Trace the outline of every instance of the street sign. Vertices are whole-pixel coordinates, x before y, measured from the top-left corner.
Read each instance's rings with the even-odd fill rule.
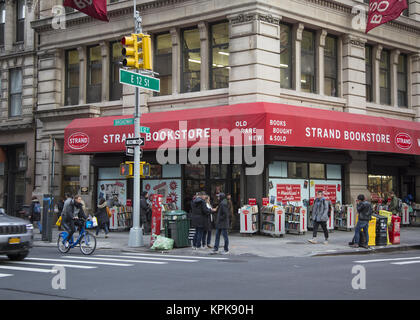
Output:
[[[126,155],[129,156],[134,156],[134,154],[135,152],[133,147],[126,147]],[[142,155],[142,149],[140,149],[140,158]]]
[[[114,126],[129,125],[133,125],[134,123],[134,118],[130,118],[126,119],[118,119],[114,120]]]
[[[140,129],[140,133],[150,133],[150,128],[149,127],[145,127],[141,126]]]
[[[139,87],[153,91],[160,92],[160,79],[147,76],[140,74],[139,74],[122,69],[120,69],[120,83],[136,87]]]
[[[126,147],[131,146],[143,146],[144,144],[144,138],[127,138],[125,143]]]

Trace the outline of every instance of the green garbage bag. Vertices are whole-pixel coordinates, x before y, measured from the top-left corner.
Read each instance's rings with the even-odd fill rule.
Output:
[[[155,239],[151,249],[156,250],[169,250],[173,249],[174,244],[174,240],[169,238],[164,237],[159,235],[158,236],[154,235],[153,236],[154,240]]]

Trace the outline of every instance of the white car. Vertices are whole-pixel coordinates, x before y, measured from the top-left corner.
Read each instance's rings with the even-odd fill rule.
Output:
[[[4,209],[0,208],[0,255],[4,254],[7,255],[9,259],[14,260],[23,260],[28,254],[33,245],[33,225],[22,219],[10,216],[5,213]]]

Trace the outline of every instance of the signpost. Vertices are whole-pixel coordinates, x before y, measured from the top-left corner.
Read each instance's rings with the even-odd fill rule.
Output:
[[[138,74],[124,69],[120,69],[120,83],[127,85],[134,86],[134,87],[147,89],[153,91],[160,92],[160,79],[148,76],[142,74]]]

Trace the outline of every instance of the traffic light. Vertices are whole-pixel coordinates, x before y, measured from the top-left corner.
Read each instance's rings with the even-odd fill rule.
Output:
[[[148,35],[140,34],[141,42],[140,40],[139,47],[140,51],[139,53],[139,57],[142,61],[140,63],[140,67],[141,69],[152,70],[152,65],[151,44],[151,40],[150,35]]]
[[[140,162],[140,174],[142,178],[147,177],[151,176],[150,175],[150,164],[149,164],[145,162]]]
[[[152,70],[151,40],[150,35],[145,35],[141,33],[139,34],[131,34],[131,36],[126,36],[122,38],[121,42],[124,47],[122,50],[122,54],[124,57],[123,62],[123,66],[138,69],[143,69]]]
[[[120,164],[120,175],[123,176],[128,177],[133,176],[133,162],[125,162]]]

